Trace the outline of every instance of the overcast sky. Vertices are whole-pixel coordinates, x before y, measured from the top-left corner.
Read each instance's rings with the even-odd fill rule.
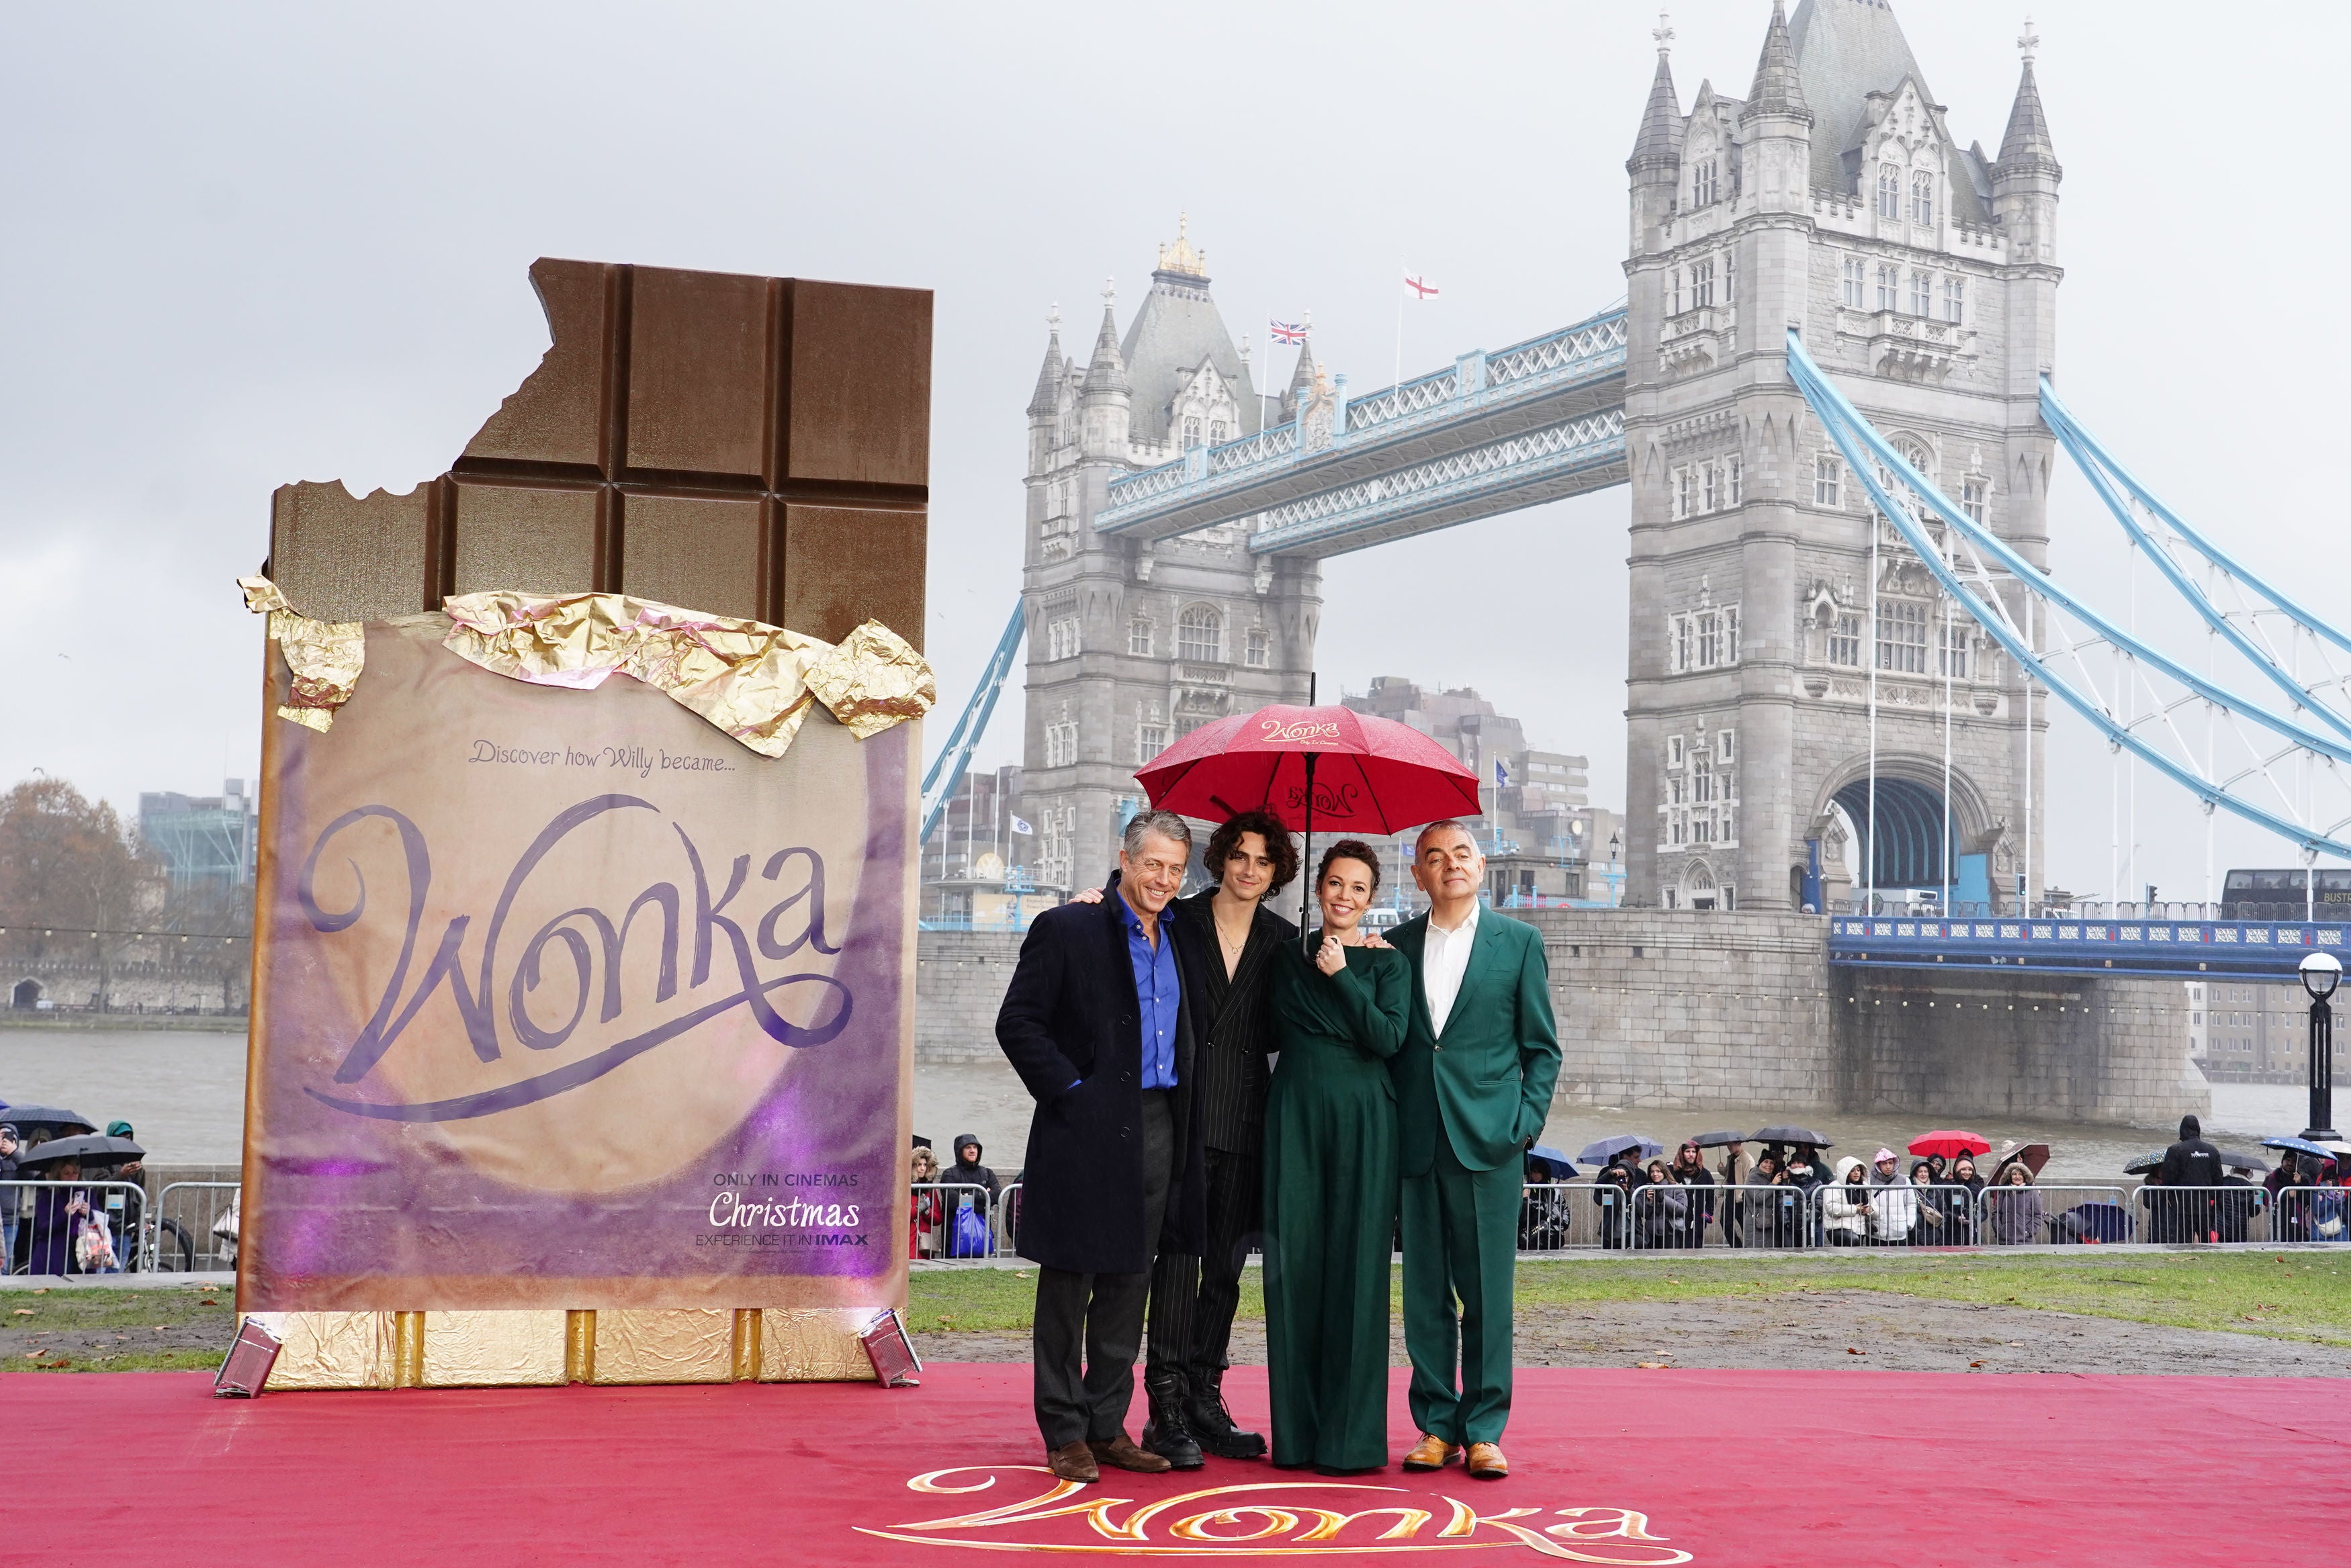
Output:
[[[540,254],[926,286],[937,292],[930,647],[947,703],[962,701],[1017,593],[1025,405],[1055,301],[1082,352],[1111,274],[1128,310],[1184,211],[1235,334],[1311,310],[1321,357],[1366,389],[1388,381],[1399,259],[1445,289],[1407,320],[1407,372],[1577,320],[1623,294],[1626,156],[1654,64],[1654,14],[1635,5],[61,5],[16,12],[0,90],[5,341],[0,348],[0,785],[42,767],[131,808],[142,788],[208,793],[256,766],[261,638],[232,583],[264,557],[270,490],[298,478],[404,489],[440,472],[545,348],[525,267]],[[2039,3],[2040,79],[2064,167],[2059,375],[2074,408],[2177,504],[2351,620],[2342,585],[2342,227],[2335,83],[2350,28],[2339,5],[2271,5],[2238,30],[2207,5]],[[1623,802],[1625,493],[1619,490],[1329,562],[1320,667],[1326,691],[1386,673],[1478,687],[1547,745],[1592,755],[1596,800]],[[1896,9],[1956,134],[1996,150],[2016,80],[2018,17],[1979,4],[1910,2]],[[2108,885],[2109,794],[2105,750],[2063,717],[2051,775],[2053,877],[2081,890]],[[1673,16],[1684,108],[1704,77],[1743,93],[1769,13],[1764,0],[1685,0]],[[2122,556],[2084,485],[2068,476],[2053,510],[2056,569],[2119,605]],[[2205,864],[2201,817],[2140,785],[2141,879],[2198,897]],[[2220,863],[2285,863],[2259,835],[2228,828]],[[1018,709],[1007,704],[982,761],[1015,760]]]

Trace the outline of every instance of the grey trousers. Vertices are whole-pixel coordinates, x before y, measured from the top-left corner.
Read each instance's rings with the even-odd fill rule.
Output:
[[[1122,1435],[1134,1390],[1134,1366],[1142,1342],[1150,1270],[1123,1275],[1078,1273],[1040,1266],[1032,1332],[1034,1403],[1040,1429],[1049,1451],[1080,1441],[1109,1441]],[[1172,1092],[1145,1090],[1143,1095],[1143,1148],[1144,1181],[1144,1231],[1149,1251],[1155,1254],[1175,1158]]]

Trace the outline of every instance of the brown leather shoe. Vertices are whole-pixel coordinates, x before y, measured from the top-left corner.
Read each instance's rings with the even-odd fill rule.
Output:
[[[1051,1451],[1049,1456],[1049,1468],[1058,1480],[1082,1484],[1095,1483],[1099,1479],[1099,1470],[1090,1444],[1080,1440]]]
[[[1123,1432],[1112,1440],[1092,1440],[1086,1445],[1098,1463],[1137,1473],[1158,1473],[1169,1470],[1173,1467],[1168,1459],[1142,1449]]]
[[[1487,1441],[1469,1444],[1467,1463],[1468,1473],[1473,1479],[1489,1480],[1504,1479],[1509,1471],[1508,1461],[1498,1445]]]
[[[1424,1434],[1417,1444],[1402,1460],[1402,1467],[1405,1471],[1425,1472],[1438,1470],[1462,1454],[1462,1449],[1434,1436]]]

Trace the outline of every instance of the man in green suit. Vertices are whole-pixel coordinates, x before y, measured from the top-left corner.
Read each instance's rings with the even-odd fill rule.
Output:
[[[1422,1438],[1403,1462],[1406,1470],[1436,1470],[1468,1449],[1468,1472],[1476,1479],[1500,1480],[1509,1468],[1498,1442],[1507,1423],[1512,1382],[1512,1293],[1525,1152],[1545,1123],[1561,1062],[1541,940],[1534,929],[1479,906],[1485,862],[1471,831],[1449,819],[1430,825],[1418,835],[1413,873],[1432,909],[1396,929],[1389,940],[1412,964],[1414,1003],[1403,1048],[1391,1063],[1398,1106],[1405,1330],[1412,1374],[1408,1402]]]

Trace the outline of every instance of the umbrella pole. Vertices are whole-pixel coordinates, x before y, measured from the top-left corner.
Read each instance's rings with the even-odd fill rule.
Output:
[[[1304,807],[1304,857],[1301,867],[1301,897],[1300,928],[1301,938],[1301,950],[1311,961],[1312,956],[1308,914],[1312,890],[1311,826],[1314,775],[1316,754],[1309,751],[1304,756],[1305,801]]]

